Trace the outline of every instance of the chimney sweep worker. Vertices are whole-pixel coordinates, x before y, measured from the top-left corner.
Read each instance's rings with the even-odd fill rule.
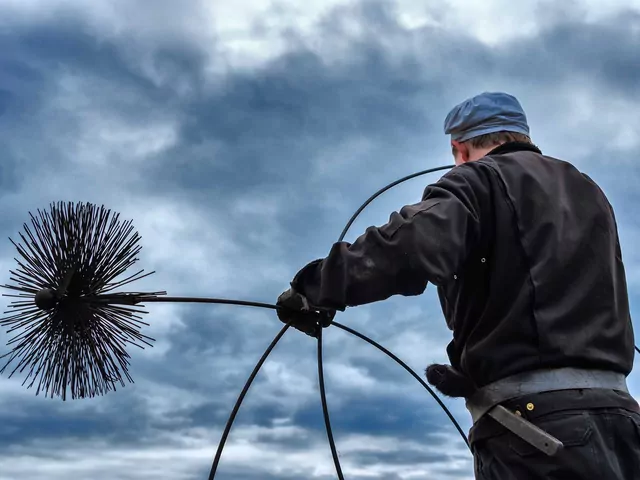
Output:
[[[447,115],[443,128],[449,136],[456,165],[437,182],[427,186],[419,203],[402,207],[382,227],[371,227],[352,243],[335,242],[326,258],[313,261],[296,273],[290,288],[278,297],[278,317],[284,322],[295,320],[295,328],[316,337],[318,328],[329,327],[336,311],[387,299],[394,295],[413,296],[423,294],[429,282],[437,286],[442,312],[454,337],[446,349],[451,365],[430,365],[426,371],[427,380],[445,395],[464,398],[474,424],[469,433],[476,479],[493,480],[623,480],[640,479],[640,407],[627,390],[626,380],[634,362],[634,335],[629,309],[627,286],[614,212],[599,185],[568,162],[545,155],[531,141],[526,116],[517,98],[505,93],[485,92],[459,104]]]

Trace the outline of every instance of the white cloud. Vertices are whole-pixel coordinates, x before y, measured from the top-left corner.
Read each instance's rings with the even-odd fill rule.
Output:
[[[274,3],[257,0],[244,1],[241,6],[229,0],[212,3],[210,15],[214,22],[219,40],[224,46],[227,61],[239,68],[249,68],[281,54],[286,48],[286,41],[281,35],[281,31],[294,26],[296,30],[306,36],[311,35],[316,22],[336,7],[343,7],[352,4],[341,0],[315,0],[306,2],[302,8],[293,0],[282,0]],[[538,33],[544,24],[539,19],[541,14],[547,20],[558,21],[553,15],[555,3],[536,0],[525,0],[514,4],[507,0],[448,0],[444,2],[423,2],[415,0],[397,0],[393,2],[380,2],[392,7],[399,24],[410,29],[432,26],[451,32],[460,32],[474,37],[489,45],[497,46],[501,43],[515,38],[530,37]],[[595,22],[626,9],[640,9],[640,0],[619,0],[608,2],[593,0],[577,0],[561,7],[576,14],[581,13],[586,22]],[[357,37],[367,26],[344,19],[347,31]],[[314,42],[314,46],[333,55],[338,53],[330,38],[329,43],[324,45]],[[265,26],[258,35],[255,27],[257,23]],[[386,39],[378,38],[383,44]]]
[[[174,112],[169,109],[165,111],[144,104],[137,94],[120,85],[116,86],[104,79],[87,77],[86,75],[68,73],[57,78],[55,96],[49,99],[48,113],[68,118],[68,124],[60,124],[59,120],[49,125],[59,133],[58,144],[77,168],[94,172],[109,172],[126,169],[132,174],[137,171],[136,165],[153,159],[175,145],[178,140],[178,122]],[[124,109],[137,112],[136,117],[123,113]],[[73,132],[69,127],[77,129]]]

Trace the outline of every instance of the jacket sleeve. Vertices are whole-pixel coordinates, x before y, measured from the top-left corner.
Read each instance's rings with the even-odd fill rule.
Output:
[[[426,188],[421,202],[405,206],[398,212],[392,213],[388,222],[380,227],[369,227],[354,243],[338,242],[334,244],[326,258],[313,261],[297,273],[291,284],[294,289],[306,296],[312,305],[343,311],[347,306],[355,306],[384,300],[394,295],[412,296],[423,293],[429,282],[437,286],[454,275],[466,259],[471,249],[480,236],[480,204],[477,174],[470,168],[464,165],[450,171],[437,182]]]

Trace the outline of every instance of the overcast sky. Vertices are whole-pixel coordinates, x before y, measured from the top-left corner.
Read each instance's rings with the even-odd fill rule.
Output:
[[[298,269],[311,260],[325,256],[353,212],[372,192],[406,174],[453,163],[441,123],[452,105],[488,89],[517,95],[529,116],[533,139],[545,154],[570,161],[601,184],[617,213],[633,317],[640,317],[640,218],[637,212],[640,176],[640,1],[564,2],[485,0],[350,2],[329,0],[265,1],[1,0],[0,5],[0,190],[0,271],[5,284],[15,266],[13,240],[33,211],[60,200],[100,203],[130,219],[142,237],[141,268],[158,273],[134,286],[134,290],[165,290],[171,295],[214,296],[274,303]],[[45,398],[21,387],[22,377],[0,377],[0,479],[197,480],[206,478],[231,407],[255,363],[282,326],[273,312],[245,307],[151,304],[144,333],[157,339],[152,349],[131,350],[134,383],[100,398],[65,402]],[[326,377],[329,407],[342,466],[346,479],[472,479],[471,455],[445,414],[415,380],[372,347],[336,328],[325,331]],[[314,340],[292,330],[278,345],[247,396],[222,457],[218,479],[336,479],[325,432],[317,384],[316,353]],[[446,361],[445,346],[451,340],[431,285],[423,295],[350,309],[336,319],[384,344],[421,374],[428,363]],[[419,200],[425,185],[440,178],[438,173],[406,182],[383,195],[364,211],[345,238],[352,242],[367,226],[385,224],[391,212]],[[471,423],[462,401],[445,401],[466,431]],[[640,397],[640,375],[631,373],[632,394]],[[0,334],[0,353],[7,352],[5,331]]]

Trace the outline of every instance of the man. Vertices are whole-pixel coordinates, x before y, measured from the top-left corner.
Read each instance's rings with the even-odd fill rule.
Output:
[[[318,328],[329,326],[336,310],[383,300],[393,295],[420,295],[429,282],[437,286],[442,310],[454,338],[447,348],[451,366],[434,365],[427,369],[427,379],[446,395],[464,397],[474,422],[470,435],[477,479],[640,479],[640,407],[627,391],[626,380],[634,361],[634,338],[614,211],[599,186],[569,163],[545,155],[531,142],[526,116],[518,100],[509,94],[484,92],[457,105],[445,119],[445,134],[450,134],[456,166],[435,183],[426,187],[421,201],[393,213],[385,226],[371,227],[353,243],[335,243],[326,258],[311,262],[295,275],[290,288],[278,298],[280,319],[315,337]],[[555,440],[563,443],[555,454],[548,449]]]

